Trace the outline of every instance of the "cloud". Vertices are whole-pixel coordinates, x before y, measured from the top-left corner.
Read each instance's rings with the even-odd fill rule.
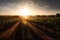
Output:
[[[52,10],[60,10],[60,0],[0,0],[0,7],[5,6],[7,6],[8,3],[15,4],[19,3],[23,1],[25,2],[26,1],[32,1],[40,7],[47,8],[45,9]]]
[[[33,0],[33,2],[37,3],[39,7],[44,7],[42,8],[46,7],[46,9],[51,10],[60,10],[60,0]]]
[[[16,4],[22,1],[20,0],[0,0],[0,7],[3,7],[8,5],[9,4]]]

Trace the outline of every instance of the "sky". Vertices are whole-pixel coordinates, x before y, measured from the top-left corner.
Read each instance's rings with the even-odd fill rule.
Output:
[[[20,11],[22,7],[23,9],[24,6],[30,8],[32,12],[31,14],[36,15],[55,15],[56,13],[60,13],[60,0],[0,0],[0,15],[20,15],[19,9]]]

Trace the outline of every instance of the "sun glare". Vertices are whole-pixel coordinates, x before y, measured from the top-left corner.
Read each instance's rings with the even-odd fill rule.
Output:
[[[26,16],[28,16],[30,12],[29,11],[28,9],[22,9],[21,11],[21,15]]]
[[[25,19],[29,19],[29,17],[32,13],[30,9],[31,8],[26,7],[22,7],[22,8],[18,10],[20,16]]]
[[[22,17],[22,18],[29,19],[29,16],[34,15],[33,13],[35,12],[33,11],[34,9],[28,5],[24,6],[22,6],[18,7],[17,11],[18,15]],[[33,10],[32,11],[32,9],[33,9]]]
[[[30,9],[26,8],[22,8],[20,11],[21,14],[19,15],[24,16],[29,16],[31,13]]]

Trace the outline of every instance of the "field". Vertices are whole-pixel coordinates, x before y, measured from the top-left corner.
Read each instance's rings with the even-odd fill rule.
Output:
[[[29,19],[25,19],[20,16],[0,16],[0,40],[60,40],[60,17],[53,16],[55,17],[51,16],[53,17],[45,16],[29,16]]]

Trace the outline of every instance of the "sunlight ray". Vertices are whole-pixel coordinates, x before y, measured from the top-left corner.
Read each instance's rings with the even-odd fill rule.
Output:
[[[60,32],[55,31],[52,29],[48,28],[43,25],[42,28],[40,25],[33,23],[35,25],[39,26],[41,28],[53,33],[59,34],[60,36]]]
[[[1,38],[5,38],[9,37],[18,26],[18,25],[20,22],[21,21],[18,22],[9,29],[4,32],[0,37]]]
[[[29,27],[40,36],[42,36],[40,37],[46,40],[48,39],[49,40],[54,40],[54,39],[49,37],[46,35],[40,30],[34,26],[32,24],[28,23]],[[39,34],[39,32],[40,32],[40,33]]]

